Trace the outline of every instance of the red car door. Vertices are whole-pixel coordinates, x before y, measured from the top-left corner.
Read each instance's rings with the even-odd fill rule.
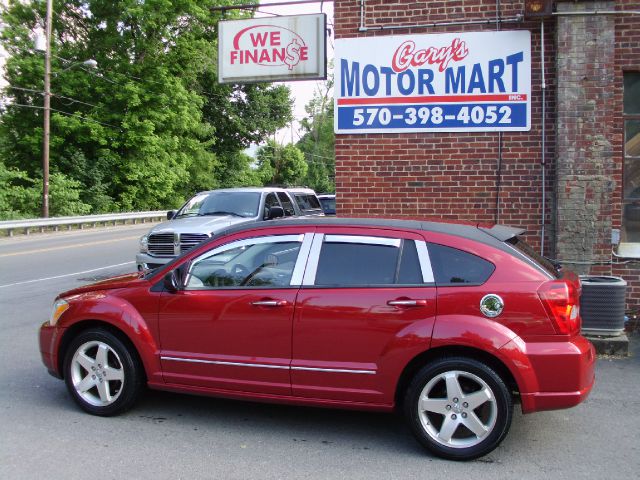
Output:
[[[289,367],[291,356],[291,333],[295,300],[302,276],[306,254],[301,255],[304,234],[250,238],[233,242],[201,255],[191,263],[184,290],[173,293],[164,292],[160,301],[159,322],[163,376],[167,383],[183,384],[218,389],[286,395],[291,394]],[[305,244],[309,246],[312,238],[310,233]]]
[[[301,290],[298,295],[293,329],[292,390],[295,396],[383,404],[392,404],[397,378],[411,356],[428,349],[436,313],[436,290],[423,237],[408,232],[374,229],[319,228],[315,236]]]

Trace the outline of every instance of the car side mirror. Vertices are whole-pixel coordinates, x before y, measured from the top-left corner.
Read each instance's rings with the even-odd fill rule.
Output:
[[[278,206],[273,206],[269,208],[268,213],[267,219],[269,220],[277,218],[284,217],[284,210],[282,207]]]
[[[166,215],[167,220],[172,220],[175,216],[177,212],[178,211],[172,210],[170,211],[168,211]]]
[[[184,289],[185,286],[184,281],[186,272],[188,268],[188,261],[187,264],[184,264],[177,268],[167,273],[164,277],[163,282],[165,290],[171,293],[175,293],[179,291]]]

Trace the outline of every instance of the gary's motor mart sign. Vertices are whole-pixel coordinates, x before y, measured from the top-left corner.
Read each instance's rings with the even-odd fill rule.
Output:
[[[374,37],[336,40],[335,67],[335,133],[373,133],[451,131],[529,131],[531,124],[531,40],[529,31],[501,31]]]
[[[321,14],[286,16],[219,22],[218,70],[220,83],[242,83],[246,82],[326,79],[326,14]]]

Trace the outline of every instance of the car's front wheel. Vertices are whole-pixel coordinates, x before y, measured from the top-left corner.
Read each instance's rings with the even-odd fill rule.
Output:
[[[64,364],[65,383],[72,397],[82,409],[94,415],[107,416],[118,414],[130,408],[138,398],[143,388],[142,368],[136,355],[122,340],[112,333],[103,329],[92,329],[83,332],[73,339],[66,353]]]
[[[504,382],[496,372],[485,364],[474,359],[463,357],[446,357],[426,365],[416,374],[407,391],[405,402],[405,415],[414,434],[421,444],[438,456],[456,460],[470,460],[486,454],[496,448],[508,432],[511,423],[513,406],[510,392]]]

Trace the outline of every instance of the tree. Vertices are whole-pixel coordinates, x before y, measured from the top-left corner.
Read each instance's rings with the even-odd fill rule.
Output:
[[[215,176],[220,180],[216,187],[225,188],[247,186],[263,186],[263,180],[259,172],[253,165],[255,160],[250,156],[242,152],[233,152],[224,154],[220,157],[220,161],[215,169]]]
[[[324,89],[318,89],[309,103],[305,107],[308,117],[302,120],[301,125],[305,132],[296,145],[304,154],[305,159],[309,166],[304,183],[318,192],[335,192],[334,180],[335,176],[335,159],[334,108],[332,92],[333,82],[330,78],[324,85]]]
[[[294,144],[281,145],[270,139],[267,144],[259,148],[257,152],[258,168],[258,172],[264,183],[275,185],[288,185],[286,186],[300,185],[304,179],[308,168],[304,158],[304,154]]]
[[[292,115],[288,88],[263,84],[243,86],[217,84],[217,24],[221,14],[212,12],[209,7],[228,3],[223,0],[183,0],[172,2],[161,0],[66,0],[57,2],[53,23],[52,102],[51,172],[78,183],[79,201],[95,212],[121,210],[167,208],[178,205],[195,190],[214,188],[228,180],[218,176],[230,171],[220,162],[236,162],[238,153],[250,143],[267,136],[287,124]],[[21,3],[15,0],[2,13],[5,26],[0,40],[10,56],[6,65],[6,78],[9,84],[4,93],[4,107],[0,112],[0,151],[5,167],[32,180],[41,179],[43,59],[42,54],[31,50],[33,32],[43,25],[45,2]],[[98,62],[98,70],[92,71],[81,64],[90,57]],[[227,12],[227,18],[247,14]]]

